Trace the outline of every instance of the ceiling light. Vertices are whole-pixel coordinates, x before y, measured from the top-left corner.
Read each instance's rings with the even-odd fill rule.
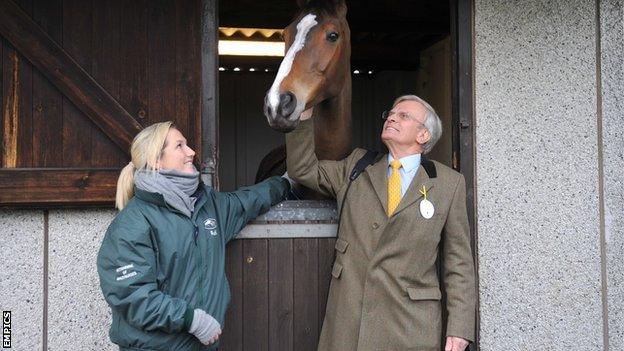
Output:
[[[285,50],[285,43],[283,42],[244,41],[239,40],[219,40],[218,47],[219,55],[238,56],[264,56],[283,57]]]

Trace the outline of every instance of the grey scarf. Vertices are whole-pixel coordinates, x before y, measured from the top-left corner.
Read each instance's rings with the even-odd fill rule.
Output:
[[[195,169],[194,173],[187,173],[174,170],[166,170],[154,171],[143,169],[134,172],[134,180],[135,186],[139,189],[149,192],[161,194],[168,205],[183,213],[190,218],[193,212],[196,199],[195,197],[191,197],[197,189],[199,182],[199,172]]]

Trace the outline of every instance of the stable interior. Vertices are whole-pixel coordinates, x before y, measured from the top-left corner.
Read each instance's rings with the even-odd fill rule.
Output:
[[[348,11],[347,19],[351,30],[351,47],[353,139],[352,146],[387,151],[380,139],[382,123],[381,112],[389,108],[396,97],[405,94],[416,94],[430,103],[443,121],[443,135],[429,157],[452,167],[453,157],[452,114],[452,53],[451,49],[449,3],[437,1],[371,1],[347,1]],[[275,76],[282,58],[232,56],[219,56],[219,179],[220,189],[227,191],[243,186],[253,184],[260,161],[273,149],[284,143],[284,135],[271,129],[263,114],[263,99]],[[298,9],[295,0],[248,1],[244,0],[221,0],[219,4],[219,26],[237,28],[267,28],[282,29],[291,22]],[[222,32],[219,39],[229,39]],[[274,35],[270,40],[280,40]]]

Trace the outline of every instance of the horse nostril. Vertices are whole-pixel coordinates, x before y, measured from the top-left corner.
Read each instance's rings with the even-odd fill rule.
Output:
[[[294,96],[291,92],[286,92],[288,93],[280,94],[280,105],[284,105],[290,103],[292,100]]]
[[[295,95],[290,92],[288,92],[284,94],[280,94],[280,99],[279,108],[280,106],[282,116],[286,117],[286,118],[290,116],[295,109],[297,104]]]

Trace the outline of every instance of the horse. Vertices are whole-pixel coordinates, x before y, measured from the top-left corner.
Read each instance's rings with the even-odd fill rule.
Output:
[[[264,113],[271,128],[286,133],[295,129],[298,124],[301,113],[312,113],[315,127],[315,152],[319,160],[341,160],[350,153],[352,136],[351,96],[352,92],[350,58],[351,54],[350,31],[346,18],[347,8],[344,0],[302,0],[298,2],[300,10],[294,21],[285,28],[283,35],[286,46],[286,53],[277,72],[276,77],[264,99]],[[256,177],[257,181],[271,173],[278,174],[285,172],[285,147],[281,146],[273,151],[262,161]]]

